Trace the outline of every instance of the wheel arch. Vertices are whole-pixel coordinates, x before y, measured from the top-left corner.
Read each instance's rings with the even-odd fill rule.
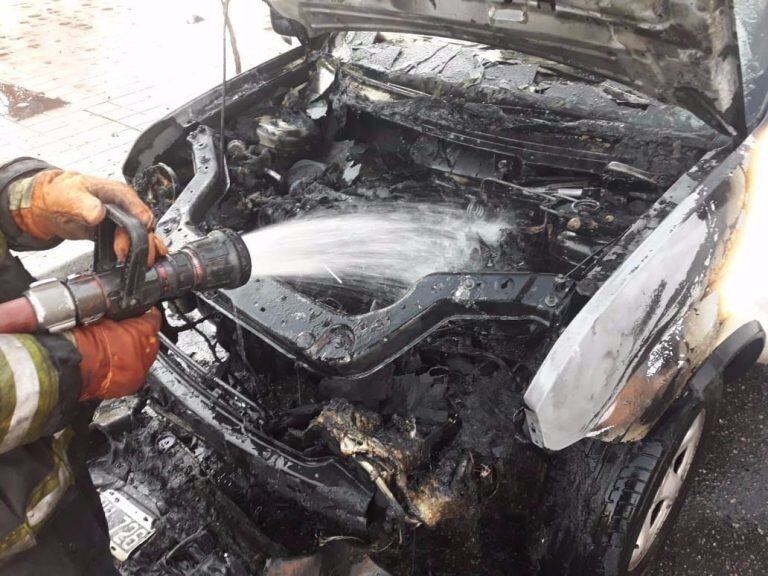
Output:
[[[759,321],[754,320],[741,325],[718,344],[707,357],[684,382],[672,383],[664,388],[664,392],[656,397],[639,418],[634,426],[630,427],[624,435],[615,438],[595,437],[610,443],[636,441],[645,438],[681,396],[692,394],[702,402],[713,394],[723,395],[723,385],[744,376],[760,357],[766,342],[766,334]]]
[[[765,347],[766,337],[765,331],[759,321],[753,320],[742,325],[734,331],[717,346],[692,376],[686,386],[695,394],[702,396],[706,391],[712,381],[717,378],[722,378],[724,382],[729,382],[744,376],[747,372],[757,361]]]

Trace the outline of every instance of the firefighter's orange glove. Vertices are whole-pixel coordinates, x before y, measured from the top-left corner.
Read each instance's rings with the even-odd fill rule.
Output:
[[[150,233],[148,265],[152,264],[156,258],[167,255],[167,249],[160,239],[153,234],[153,216],[151,211],[140,199],[132,188],[120,182],[88,176],[73,172],[65,172],[58,170],[47,170],[37,174],[34,178],[30,197],[17,209],[12,211],[13,219],[21,230],[40,240],[56,238],[75,240],[93,238],[95,227],[106,217],[105,203],[115,204],[141,221]],[[131,242],[126,232],[120,228],[115,235],[115,253],[122,262],[126,259]]]
[[[149,369],[157,357],[159,346],[157,335],[161,324],[161,313],[155,308],[140,317],[119,321],[105,320],[90,326],[75,328],[72,332],[77,347],[83,358],[80,365],[82,380],[80,400],[117,398],[134,394],[143,386]]]

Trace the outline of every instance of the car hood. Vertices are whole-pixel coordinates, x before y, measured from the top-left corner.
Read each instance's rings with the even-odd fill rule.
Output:
[[[455,38],[523,52],[594,72],[633,87],[651,97],[686,108],[719,130],[728,133],[743,132],[745,128],[743,92],[735,21],[730,0],[553,0],[549,2],[504,2],[453,0],[268,0],[271,8],[290,23],[275,28],[305,38],[341,30],[369,30],[416,33]]]

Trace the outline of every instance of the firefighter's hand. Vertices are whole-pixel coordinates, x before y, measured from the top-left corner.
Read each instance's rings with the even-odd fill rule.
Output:
[[[75,240],[93,238],[96,226],[106,217],[105,203],[115,204],[139,220],[150,233],[148,265],[152,264],[156,258],[168,254],[163,242],[152,233],[154,222],[152,212],[140,199],[133,189],[125,184],[111,180],[87,176],[74,172],[65,172],[58,170],[47,170],[35,175],[30,198],[11,214],[21,230],[38,239],[45,240],[56,238]],[[125,260],[131,243],[125,230],[119,229],[116,234],[114,248],[119,260]]]
[[[159,347],[157,335],[161,324],[161,313],[154,308],[140,317],[119,321],[105,320],[90,326],[76,328],[70,332],[82,357],[80,365],[82,380],[80,399],[84,401],[96,398],[100,399],[117,398],[134,394],[144,385],[147,373],[157,356]]]

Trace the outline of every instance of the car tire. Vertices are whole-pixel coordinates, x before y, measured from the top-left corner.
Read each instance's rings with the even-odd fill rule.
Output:
[[[715,423],[722,393],[722,383],[714,382],[702,399],[689,391],[680,397],[644,439],[636,443],[616,444],[587,440],[554,455],[549,465],[539,508],[534,512],[530,531],[532,560],[541,576],[640,576],[648,572],[669,534],[680,509],[702,454],[702,448]]]

